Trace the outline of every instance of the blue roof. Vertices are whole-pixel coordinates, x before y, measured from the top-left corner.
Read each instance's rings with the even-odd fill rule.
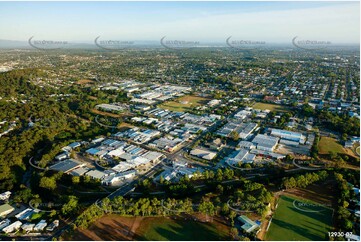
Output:
[[[72,148],[75,148],[80,146],[81,144],[78,142],[74,142],[68,145],[68,146]]]
[[[303,135],[300,133],[298,133],[290,131],[277,129],[272,129],[272,133],[273,132],[281,134],[291,135],[293,136],[300,137]]]
[[[99,150],[94,148],[89,148],[91,149],[86,150],[86,152],[92,155],[94,155],[99,152]]]

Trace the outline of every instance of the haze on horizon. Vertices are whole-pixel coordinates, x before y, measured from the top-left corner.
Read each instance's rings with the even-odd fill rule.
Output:
[[[41,39],[61,40],[88,43],[92,42],[96,36],[101,36],[105,39],[151,41],[158,41],[163,35],[170,39],[179,39],[206,42],[223,42],[228,36],[232,36],[236,39],[266,41],[270,43],[289,43],[293,37],[298,36],[314,40],[326,40],[335,43],[359,43],[360,35],[360,23],[359,2],[181,2],[40,2],[0,2],[0,39],[26,41],[32,36]]]

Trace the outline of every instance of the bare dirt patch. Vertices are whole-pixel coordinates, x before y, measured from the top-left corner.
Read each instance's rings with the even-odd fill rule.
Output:
[[[105,240],[109,241],[120,240],[122,241],[133,240],[134,232],[132,229],[138,226],[141,221],[139,218],[133,217],[123,217],[116,215],[107,215],[99,219],[94,223],[87,229],[78,229],[74,234],[70,240],[86,241],[91,240],[98,241]]]
[[[95,109],[93,109],[90,111],[96,114],[107,116],[117,118],[121,117],[122,116],[117,114],[106,112],[105,112]]]
[[[314,184],[310,185],[306,188],[296,188],[287,190],[283,192],[283,195],[290,196],[295,196],[300,197],[322,204],[326,205],[330,205],[333,207],[337,205],[337,201],[334,197],[333,195],[336,191],[336,188],[334,182],[330,180],[329,180],[324,183],[320,184]]]
[[[81,85],[88,84],[92,84],[95,82],[89,79],[83,79],[76,82],[78,83],[76,84]]]

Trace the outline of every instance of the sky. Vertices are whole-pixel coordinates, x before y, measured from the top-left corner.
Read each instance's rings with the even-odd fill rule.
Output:
[[[289,43],[296,35],[303,39],[323,41],[330,41],[334,43],[359,43],[360,35],[360,2],[0,2],[0,39],[26,41],[32,36],[37,39],[83,42],[92,42],[98,35],[103,39],[127,41],[159,41],[163,36],[172,39],[205,42],[223,42],[231,35],[233,39],[259,41],[264,41],[270,43]]]

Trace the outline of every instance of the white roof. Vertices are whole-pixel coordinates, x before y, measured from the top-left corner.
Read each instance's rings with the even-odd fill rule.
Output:
[[[91,170],[85,174],[88,176],[91,176],[93,178],[100,179],[106,175],[104,172],[97,170]]]
[[[211,160],[217,155],[217,153],[206,150],[200,149],[194,149],[189,153],[192,155],[198,156],[204,159]]]
[[[146,164],[150,162],[150,160],[144,157],[138,157],[140,156],[136,157],[137,158],[133,159],[132,163],[133,163],[138,166],[139,165],[141,165]]]
[[[108,153],[109,156],[119,156],[124,153],[125,153],[123,149],[124,148],[119,148],[114,150],[113,150]]]
[[[129,169],[133,167],[134,166],[129,163],[125,162],[120,162],[120,163],[113,167],[112,170],[119,172],[121,172]]]
[[[42,220],[37,224],[35,225],[34,230],[40,230],[44,229],[47,225],[46,220]]]

